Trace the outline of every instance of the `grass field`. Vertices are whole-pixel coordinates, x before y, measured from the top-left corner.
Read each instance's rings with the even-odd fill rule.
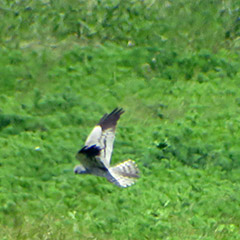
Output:
[[[22,240],[123,239],[150,239],[183,240],[187,239],[222,240],[240,239],[240,15],[239,0],[216,1],[198,0],[160,1],[148,0],[144,1],[110,0],[76,1],[10,1],[2,0],[0,6],[0,196],[0,240]],[[73,169],[77,162],[75,155],[83,144],[88,134],[104,113],[112,111],[116,107],[123,107],[125,112],[118,124],[112,162],[116,163],[130,158],[136,161],[142,174],[136,185],[126,189],[120,189],[100,177],[73,175]]]

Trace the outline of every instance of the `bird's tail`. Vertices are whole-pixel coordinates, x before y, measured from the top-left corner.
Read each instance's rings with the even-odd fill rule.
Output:
[[[109,175],[107,178],[109,181],[120,187],[126,187],[130,186],[135,183],[135,182],[139,176],[139,170],[135,162],[129,159],[129,160],[123,162],[114,166],[109,169]]]

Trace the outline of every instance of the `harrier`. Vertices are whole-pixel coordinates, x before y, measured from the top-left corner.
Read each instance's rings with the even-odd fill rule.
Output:
[[[115,136],[115,131],[117,123],[120,117],[124,112],[124,110],[120,108],[116,108],[109,114],[105,114],[100,120],[98,124],[94,127],[92,131],[88,137],[83,148],[78,151],[76,158],[80,161],[81,165],[77,165],[74,169],[75,174],[92,174],[98,176],[105,177],[109,181],[113,183],[119,187],[126,187],[130,186],[135,183],[136,180],[139,176],[139,171],[134,161],[130,160],[125,161],[112,167],[110,165],[111,158]]]

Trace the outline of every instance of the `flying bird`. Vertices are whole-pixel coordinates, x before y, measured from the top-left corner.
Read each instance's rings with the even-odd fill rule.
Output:
[[[135,183],[136,179],[139,178],[139,170],[135,162],[130,159],[121,163],[111,167],[110,164],[115,136],[115,131],[117,123],[120,117],[125,111],[121,108],[115,108],[110,114],[106,114],[102,117],[97,125],[93,129],[89,135],[82,149],[79,150],[76,157],[80,162],[81,164],[76,166],[73,171],[77,174],[92,174],[98,176],[105,177],[109,182],[113,183],[119,187],[126,187],[130,186]]]

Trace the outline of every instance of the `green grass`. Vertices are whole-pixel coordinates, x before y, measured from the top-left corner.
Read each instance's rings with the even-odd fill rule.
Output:
[[[2,1],[0,7],[0,150],[0,240],[47,239],[205,239],[239,239],[240,229],[240,67],[240,13],[238,1],[186,1],[71,1]],[[141,171],[141,176],[136,185],[126,189],[119,189],[104,179],[93,176],[75,176],[72,171],[77,162],[75,156],[90,131],[104,113],[109,112],[116,107],[123,107],[126,112],[119,121],[112,162],[116,163],[130,158],[136,161]]]

